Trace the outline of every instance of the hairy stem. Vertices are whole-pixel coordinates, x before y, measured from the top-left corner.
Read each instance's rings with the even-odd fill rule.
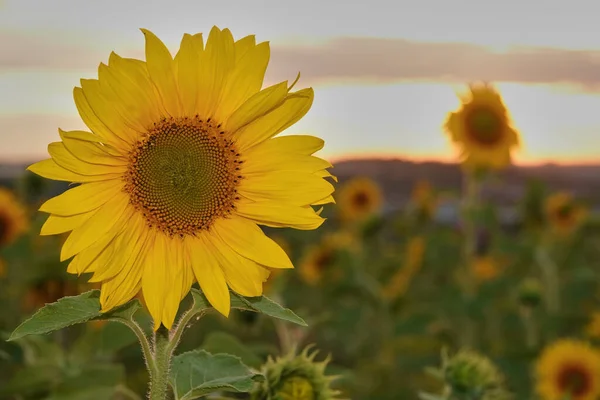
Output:
[[[149,372],[155,369],[153,354],[151,350],[149,341],[147,335],[139,325],[138,323],[133,320],[126,319],[120,318],[114,318],[110,320],[124,324],[132,330],[140,343],[145,363]]]
[[[168,380],[170,368],[172,352],[170,341],[169,332],[162,324],[159,329],[154,334],[154,346],[153,350],[154,362],[154,367],[150,372],[150,387],[149,400],[166,400],[168,394],[167,392],[169,387]]]

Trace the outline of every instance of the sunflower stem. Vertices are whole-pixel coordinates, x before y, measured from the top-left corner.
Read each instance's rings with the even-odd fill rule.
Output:
[[[173,353],[170,347],[170,341],[169,332],[162,324],[159,329],[154,334],[154,343],[153,350],[154,368],[150,372],[150,387],[149,400],[164,400],[168,399],[168,393],[167,393],[169,385],[168,380],[171,361],[171,357]]]
[[[542,244],[536,249],[535,256],[542,272],[546,290],[545,294],[547,311],[551,314],[557,314],[560,309],[560,298],[558,270],[557,266],[549,255],[547,247]]]
[[[150,344],[148,338],[146,334],[136,321],[120,318],[115,318],[111,320],[124,324],[131,329],[134,333],[138,339],[140,343],[145,363],[149,372],[155,369],[153,354],[151,350]]]
[[[480,177],[474,172],[468,172],[464,174],[465,184],[465,189],[463,195],[463,218],[464,236],[463,259],[463,271],[461,279],[464,299],[468,308],[463,333],[464,345],[470,347],[474,345],[475,337],[475,325],[473,320],[470,315],[470,308],[475,296],[475,283],[471,268],[475,254],[476,240],[475,212],[479,205],[479,181]]]

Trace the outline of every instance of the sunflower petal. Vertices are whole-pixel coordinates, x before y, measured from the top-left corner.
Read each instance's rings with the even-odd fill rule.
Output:
[[[70,189],[59,195],[46,201],[40,208],[39,211],[53,214],[61,216],[70,216],[89,212],[94,210],[109,202],[113,198],[118,195],[123,186],[123,182],[119,180],[110,180],[98,182],[86,183]]]
[[[260,91],[252,96],[233,112],[224,123],[224,129],[232,134],[234,138],[240,137],[236,132],[253,121],[265,115],[279,106],[284,102],[288,93],[287,81],[271,86]]]
[[[125,167],[128,163],[128,160],[124,157],[120,155],[109,154],[104,147],[96,143],[90,141],[75,139],[69,135],[65,135],[63,131],[59,130],[64,146],[73,156],[86,163],[103,165],[116,166],[120,165]]]
[[[123,141],[114,134],[96,114],[90,105],[81,87],[75,87],[73,93],[74,100],[79,114],[86,126],[93,132],[102,138],[104,143],[110,144],[118,148],[123,148]]]
[[[168,113],[173,117],[178,117],[182,116],[181,107],[175,72],[175,63],[169,51],[162,41],[151,32],[145,29],[141,29],[145,37],[146,42],[145,48],[147,68],[151,79],[158,90],[164,106]]]
[[[84,213],[75,215],[67,216],[50,215],[42,227],[40,233],[41,236],[54,235],[64,233],[72,230],[80,226],[88,220],[93,214],[93,212]]]
[[[63,261],[73,256],[91,245],[95,242],[104,234],[112,230],[120,224],[124,224],[128,221],[130,214],[126,210],[128,206],[128,197],[123,195],[119,196],[114,196],[101,208],[83,225],[73,230],[63,245],[60,256],[60,260]],[[119,231],[116,228],[115,233]]]
[[[175,57],[175,63],[177,67],[177,74],[179,91],[183,110],[185,115],[194,115],[196,112],[196,103],[198,95],[198,72],[200,61],[200,57],[203,50],[203,39],[202,34],[193,35],[185,34],[182,39],[180,49]]]
[[[101,181],[112,179],[117,179],[121,174],[95,175],[81,175],[64,168],[59,165],[52,159],[47,159],[31,165],[26,169],[36,174],[45,178],[54,180],[79,183]]]
[[[230,312],[230,296],[224,273],[213,253],[203,237],[187,237],[186,243],[191,264],[195,276],[204,294],[212,306],[221,314],[228,317]]]
[[[77,158],[71,153],[70,153],[62,142],[55,142],[48,145],[48,152],[54,161],[60,166],[76,174],[89,176],[100,175],[120,175],[127,170],[123,165],[111,165],[91,164],[83,161]]]
[[[287,97],[283,104],[261,117],[237,131],[235,135],[237,139],[237,146],[240,151],[244,151],[274,136],[283,131],[298,121],[308,112],[312,105],[314,97],[314,93],[312,88],[307,88],[299,91],[292,94]]]
[[[288,268],[293,268],[293,265],[285,251],[274,241],[265,235],[259,227],[254,223],[242,218],[229,218],[219,220],[214,224],[212,228],[217,235],[228,245],[240,255],[266,267],[283,269]]]
[[[261,89],[270,56],[270,45],[266,42],[258,45],[246,51],[239,61],[235,64],[227,81],[224,87],[220,104],[214,117],[219,121],[223,121],[249,98]]]
[[[236,213],[241,216],[245,217],[259,224],[272,227],[289,227],[301,230],[312,230],[318,228],[326,220],[317,214],[313,208],[309,206],[302,207],[285,205],[271,202],[267,203],[263,202],[238,202],[236,209]]]
[[[233,37],[228,29],[221,30],[215,26],[211,30],[208,37],[205,50],[201,55],[199,70],[199,77],[196,107],[198,114],[206,118],[212,118],[219,104],[223,88],[232,69],[235,61],[235,54]]]
[[[263,142],[249,150],[248,153],[259,156],[263,154],[268,154],[278,152],[294,154],[311,155],[320,150],[324,147],[324,140],[315,136],[305,135],[287,135],[283,136],[279,136]]]

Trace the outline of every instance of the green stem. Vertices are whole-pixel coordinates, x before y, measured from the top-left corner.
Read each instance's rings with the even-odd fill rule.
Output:
[[[473,173],[467,173],[464,175],[465,181],[465,189],[463,195],[463,221],[464,233],[463,264],[464,268],[461,279],[464,298],[466,303],[469,307],[475,296],[475,281],[471,269],[472,262],[475,255],[476,239],[476,228],[474,218],[474,213],[479,205],[479,192],[478,177]],[[473,346],[475,338],[475,324],[471,317],[467,316],[463,332],[463,345],[469,347]]]
[[[536,250],[535,255],[542,272],[546,290],[545,295],[547,311],[551,314],[557,314],[560,309],[560,289],[557,265],[553,261],[548,253],[547,247],[541,244]]]
[[[151,371],[155,369],[153,354],[151,350],[147,335],[139,325],[138,323],[132,320],[125,319],[121,318],[114,318],[110,320],[112,320],[123,324],[130,328],[131,331],[133,331],[141,345],[143,355],[148,371]]]
[[[198,320],[204,316],[205,312],[204,311],[198,312],[194,312],[191,308],[181,316],[180,320],[177,324],[172,330],[171,339],[168,345],[168,351],[172,354],[178,345],[180,341],[184,331],[193,320]]]
[[[522,307],[520,310],[520,315],[523,325],[525,332],[525,339],[526,345],[529,350],[533,350],[537,348],[539,340],[538,330],[532,313],[532,309],[528,307]]]
[[[150,373],[150,387],[149,400],[167,400],[168,381],[172,352],[170,344],[169,332],[162,324],[159,329],[154,334],[154,367]]]

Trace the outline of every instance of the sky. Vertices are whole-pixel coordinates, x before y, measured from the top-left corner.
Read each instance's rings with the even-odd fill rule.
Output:
[[[447,113],[458,106],[457,94],[469,81],[484,80],[496,82],[522,136],[522,146],[514,158],[520,164],[596,162],[600,153],[600,31],[595,4],[587,0],[564,2],[541,0],[490,2],[475,0],[362,1],[322,0],[289,1],[285,0],[187,0],[183,1],[125,0],[84,1],[78,0],[0,0],[0,162],[36,161],[47,157],[47,143],[59,140],[58,130],[86,129],[79,118],[72,97],[72,88],[79,85],[79,78],[96,78],[99,62],[106,62],[112,50],[125,57],[143,58],[144,40],[139,28],[152,29],[175,54],[183,33],[209,32],[212,26],[228,27],[236,38],[256,33],[257,41],[270,41],[271,59],[265,84],[302,77],[296,88],[312,86],[315,90],[315,103],[307,116],[286,132],[318,135],[327,141],[322,156],[333,160],[348,157],[389,157],[451,161],[457,154],[440,128]]]

